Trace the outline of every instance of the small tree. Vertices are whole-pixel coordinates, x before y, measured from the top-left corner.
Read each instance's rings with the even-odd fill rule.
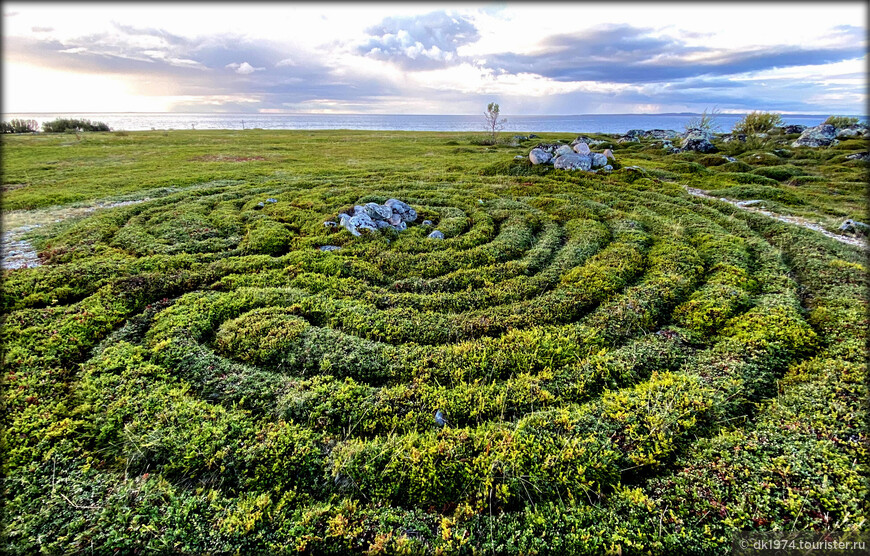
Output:
[[[498,103],[489,103],[485,115],[486,129],[491,135],[492,142],[495,143],[496,139],[496,132],[502,130],[507,120],[505,119],[499,119],[500,115],[500,109]]]

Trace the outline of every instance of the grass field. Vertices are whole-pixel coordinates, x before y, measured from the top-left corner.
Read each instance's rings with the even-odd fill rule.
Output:
[[[481,145],[479,136],[459,133],[247,130],[49,134],[3,137],[3,219],[5,230],[39,224],[20,236],[36,246],[42,265],[3,273],[4,510],[2,550],[12,553],[69,552],[524,554],[728,553],[736,531],[803,530],[867,531],[868,522],[867,259],[862,249],[726,202],[689,195],[686,186],[731,200],[760,200],[766,211],[806,220],[836,234],[844,218],[866,221],[867,163],[845,157],[867,149],[866,140],[849,139],[830,149],[790,148],[797,135],[720,144],[720,154],[666,154],[652,141],[622,144],[599,134],[617,157],[613,173],[567,172],[515,160],[540,141],[573,140],[572,134],[549,134],[518,144]],[[405,232],[357,236],[322,224],[353,205],[393,198],[408,202],[421,216]],[[422,219],[430,219],[447,239],[429,240]],[[443,429],[433,419],[438,409],[449,420]]]

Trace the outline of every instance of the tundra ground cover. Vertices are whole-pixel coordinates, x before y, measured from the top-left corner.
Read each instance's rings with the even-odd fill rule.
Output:
[[[863,219],[867,163],[845,157],[866,149],[866,142],[851,138],[830,149],[787,148],[789,137],[719,145],[723,153],[666,155],[654,142],[610,143],[617,160],[614,172],[593,174],[538,168],[521,159],[537,141],[487,146],[459,133],[252,131],[3,136],[4,217],[15,222],[98,203],[148,199],[41,226],[27,233],[45,264],[3,274],[4,551],[114,551],[374,553],[725,553],[739,530],[867,530],[866,257],[857,247],[714,200],[690,196],[685,185],[731,199],[759,199],[778,212],[810,218],[833,232],[845,217]],[[392,198],[408,202],[447,237],[436,241],[416,222],[405,231],[358,237],[322,224],[349,206]],[[542,134],[540,141],[571,140],[568,134]],[[443,429],[433,421],[437,409],[449,420]]]

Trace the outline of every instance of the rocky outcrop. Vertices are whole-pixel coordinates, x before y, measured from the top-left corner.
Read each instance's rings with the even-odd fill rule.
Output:
[[[821,125],[805,129],[797,140],[792,143],[791,147],[798,147],[803,146],[815,148],[833,146],[839,143],[837,139],[837,130],[833,125],[827,124],[821,124]]]
[[[680,133],[674,130],[652,129],[643,132],[642,137],[648,139],[668,140],[672,140],[680,137]]]
[[[842,128],[838,129],[836,135],[837,138],[870,137],[870,128],[863,124],[855,124]]]
[[[607,171],[612,170],[612,166],[608,164],[608,159],[615,159],[612,152],[609,148],[602,153],[593,153],[588,144],[583,142],[575,142],[573,148],[567,145],[545,144],[540,144],[531,150],[529,154],[529,160],[534,165],[551,164],[557,169],[590,171],[595,172],[599,169]]]

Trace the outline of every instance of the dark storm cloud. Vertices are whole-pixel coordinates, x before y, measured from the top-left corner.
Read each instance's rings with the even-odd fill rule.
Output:
[[[532,73],[560,81],[598,81],[622,83],[644,83],[665,82],[703,76],[709,77],[724,76],[784,67],[833,63],[861,57],[865,54],[865,47],[857,42],[843,46],[812,48],[797,48],[790,46],[776,46],[721,51],[705,47],[689,46],[677,38],[652,36],[650,30],[620,25],[581,33],[553,36],[543,41],[540,50],[532,54],[503,53],[489,56],[480,64],[496,71],[511,73]],[[846,26],[837,33],[852,37],[856,28]]]
[[[457,47],[475,42],[480,38],[479,32],[471,21],[460,15],[439,11],[419,16],[384,19],[381,23],[366,30],[370,37],[365,43],[357,47],[358,53],[377,59],[394,63],[406,70],[425,70],[443,68],[459,60],[456,54]]]

